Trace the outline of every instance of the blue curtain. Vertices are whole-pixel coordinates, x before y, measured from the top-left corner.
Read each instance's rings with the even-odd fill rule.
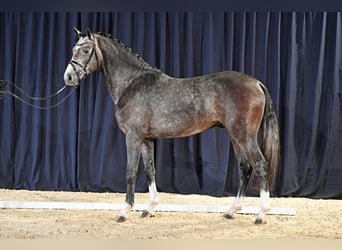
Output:
[[[286,13],[256,12],[132,12],[78,13],[20,13],[0,13],[0,78],[17,83],[20,87],[33,96],[46,96],[63,86],[63,74],[70,57],[75,41],[73,25],[84,31],[88,26],[91,30],[110,33],[142,56],[147,62],[174,77],[190,77],[226,70],[236,70],[255,76],[267,86],[271,94],[279,120],[281,136],[281,160],[273,194],[279,196],[299,196],[323,198],[342,198],[342,147],[341,56],[342,36],[341,13],[311,12]],[[114,118],[114,107],[103,81],[101,74],[97,72],[88,77],[68,100],[54,109],[43,111],[31,107],[17,101],[9,95],[0,100],[0,187],[13,189],[118,192],[125,192],[126,152],[123,133],[119,129]],[[229,137],[224,129],[214,128],[201,134],[187,138],[156,140],[155,147],[157,182],[158,189],[164,192],[195,193],[219,196],[235,194],[238,186],[238,170]],[[140,173],[137,183],[137,191],[147,191],[147,185],[140,161]],[[62,96],[34,104],[50,105],[62,99]],[[249,195],[258,194],[250,188]],[[6,88],[17,93],[11,85]]]

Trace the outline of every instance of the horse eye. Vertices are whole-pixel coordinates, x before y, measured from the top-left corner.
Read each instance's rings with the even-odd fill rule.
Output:
[[[82,52],[86,54],[89,53],[89,49],[85,48],[82,48]]]

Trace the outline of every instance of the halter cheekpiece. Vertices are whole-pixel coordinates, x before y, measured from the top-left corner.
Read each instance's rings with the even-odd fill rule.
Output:
[[[79,71],[77,71],[75,65],[76,65],[82,69],[86,76],[88,75],[86,70],[91,59],[92,59],[93,55],[95,55],[96,62],[97,64],[97,69],[98,67],[98,58],[96,52],[96,43],[92,41],[88,41],[80,44],[76,44],[76,46],[82,46],[86,44],[92,44],[93,46],[93,47],[90,54],[88,59],[84,65],[76,61],[71,59],[69,62],[69,63],[72,67],[75,72],[78,79],[79,80],[80,80],[79,73]]]

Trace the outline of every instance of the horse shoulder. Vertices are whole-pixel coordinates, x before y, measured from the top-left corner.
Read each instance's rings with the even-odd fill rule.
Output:
[[[150,111],[150,107],[149,103],[152,98],[152,91],[150,91],[155,85],[158,82],[159,76],[158,72],[152,72],[145,72],[138,77],[131,81],[131,82],[126,88],[121,95],[115,107],[116,111],[115,112],[116,119],[119,126],[123,131],[125,131],[124,127],[127,127],[130,123],[130,126],[134,126],[138,127],[144,126],[145,121],[148,116]]]

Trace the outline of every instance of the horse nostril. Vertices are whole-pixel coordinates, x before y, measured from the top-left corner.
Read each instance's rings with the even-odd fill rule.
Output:
[[[73,75],[68,72],[65,72],[64,76],[64,80],[67,85],[72,84],[73,80]]]

